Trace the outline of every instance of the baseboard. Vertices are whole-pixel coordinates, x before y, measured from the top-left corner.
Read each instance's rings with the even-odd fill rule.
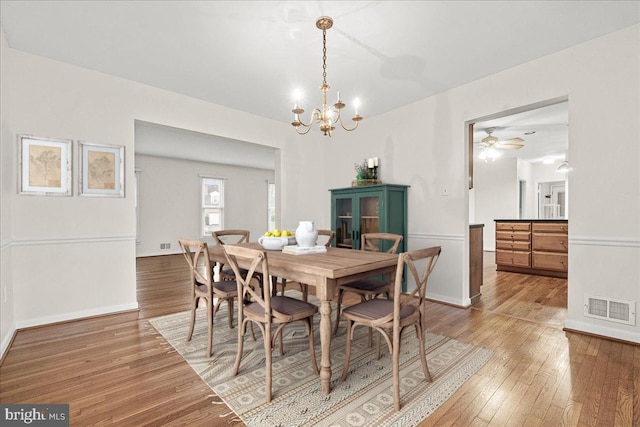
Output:
[[[452,306],[459,308],[463,308],[465,309],[471,307],[471,300],[467,299],[466,301],[458,299],[454,299],[443,295],[427,292],[426,299],[433,302],[440,303]]]
[[[15,324],[13,324],[10,329],[4,340],[0,344],[0,366],[4,361],[6,353],[10,347],[12,343],[15,338],[17,331]]]
[[[126,304],[102,307],[94,309],[73,312],[27,320],[16,322],[15,326],[17,330],[34,327],[76,320],[80,320],[80,319],[128,311],[137,310],[139,307],[137,302]]]
[[[571,321],[567,320],[563,329],[565,331],[588,334],[604,338],[618,340],[640,345],[640,333],[626,331],[579,322]]]

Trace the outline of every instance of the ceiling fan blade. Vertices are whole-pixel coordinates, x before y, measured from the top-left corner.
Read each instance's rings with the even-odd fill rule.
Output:
[[[515,137],[507,140],[503,140],[499,142],[505,144],[514,143],[521,143],[525,140],[519,137]]]
[[[496,145],[500,147],[500,148],[513,149],[520,149],[524,147],[524,144],[514,144],[506,143],[508,144],[500,143]]]

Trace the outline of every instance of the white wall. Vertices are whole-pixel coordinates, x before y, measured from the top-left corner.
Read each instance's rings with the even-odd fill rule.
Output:
[[[483,239],[483,246],[485,251],[495,251],[495,219],[517,219],[519,216],[517,158],[500,158],[494,162],[475,161],[474,166],[475,212],[475,222],[484,224]]]
[[[15,137],[5,123],[4,113],[0,117],[0,226],[0,358],[4,353],[15,330],[15,315],[13,307],[14,298],[13,293],[11,241],[12,227],[11,215],[12,207],[12,196],[18,189],[14,186],[16,182],[14,178],[15,174],[14,149],[11,142]],[[4,34],[0,28],[0,95],[9,90],[7,81],[4,77],[8,71],[7,62],[4,55],[7,50],[7,44]],[[4,96],[0,96],[0,112],[6,112],[9,107],[8,101]]]
[[[177,242],[179,238],[201,239],[200,219],[201,215],[201,175],[225,178],[225,216],[224,229],[249,229],[252,242],[267,230],[267,182],[275,179],[273,170],[268,170],[141,155],[136,155],[135,159],[139,182],[139,206],[140,218],[139,241],[137,248],[137,256],[146,256],[179,253],[180,249]],[[171,242],[170,250],[160,250],[160,243]],[[206,236],[206,242],[213,243],[211,236]]]
[[[2,42],[2,197],[10,197],[11,215],[2,219],[2,232],[11,229],[8,241],[3,235],[2,265],[11,264],[9,272],[2,271],[2,292],[14,310],[13,318],[3,318],[2,334],[14,328],[135,306],[135,214],[132,196],[134,127],[135,119],[281,148],[281,157],[276,160],[276,178],[281,194],[281,223],[288,227],[302,219],[314,219],[319,226],[329,225],[330,206],[329,188],[348,186],[354,177],[353,164],[366,157],[379,156],[383,181],[409,185],[409,248],[440,244],[444,251],[430,283],[429,295],[454,304],[468,305],[468,202],[466,122],[510,109],[562,97],[569,98],[569,156],[574,169],[571,176],[568,327],[640,343],[640,321],[633,327],[583,317],[582,296],[586,293],[640,301],[640,177],[638,173],[640,154],[640,84],[640,25],[635,26],[485,78],[364,121],[356,133],[339,132],[330,140],[314,132],[304,137],[295,135],[291,126],[10,49]],[[5,175],[4,168],[16,167],[15,135],[21,133],[122,145],[126,147],[126,197],[122,199],[54,198],[17,196],[14,170]],[[57,265],[65,265],[71,273],[44,277],[33,268],[34,262],[41,271],[59,271]],[[108,263],[86,258],[95,253]],[[449,196],[441,196],[442,185],[448,185]],[[599,194],[601,203],[594,206],[592,194]],[[601,141],[617,141],[603,150]],[[54,286],[61,293],[51,293],[45,288]],[[20,290],[31,289],[29,298]],[[3,334],[3,345],[11,338]]]

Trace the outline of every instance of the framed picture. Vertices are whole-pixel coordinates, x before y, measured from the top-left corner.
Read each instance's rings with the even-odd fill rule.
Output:
[[[72,141],[36,137],[25,135],[18,135],[19,154],[19,161],[18,194],[72,196]]]
[[[124,197],[124,146],[115,146],[94,144],[79,142],[80,162],[80,196]]]

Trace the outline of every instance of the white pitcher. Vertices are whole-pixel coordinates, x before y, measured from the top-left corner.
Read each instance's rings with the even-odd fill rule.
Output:
[[[318,231],[315,229],[313,221],[300,221],[295,233],[296,242],[299,247],[312,247],[316,245],[318,235]]]

